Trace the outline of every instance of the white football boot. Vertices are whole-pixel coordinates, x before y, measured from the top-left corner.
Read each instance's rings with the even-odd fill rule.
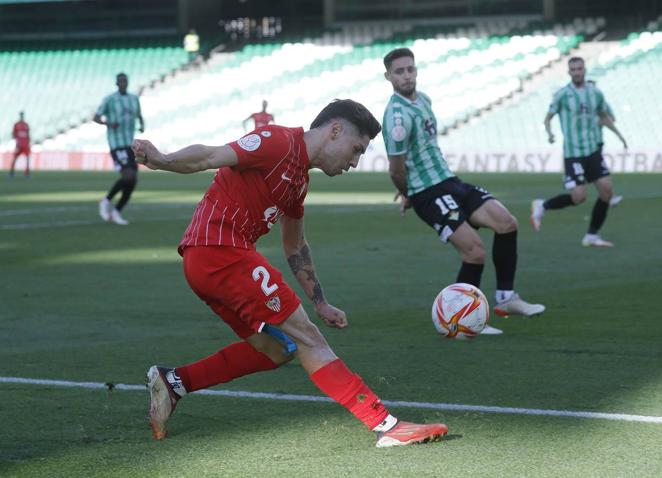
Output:
[[[614,207],[618,205],[623,199],[623,196],[621,195],[615,195],[610,199],[609,204],[610,207]]]
[[[110,219],[114,224],[121,225],[127,225],[130,223],[126,220],[125,220],[117,209],[113,208],[110,214]]]
[[[530,317],[542,314],[545,310],[545,306],[541,304],[530,304],[521,299],[517,293],[513,293],[510,299],[504,302],[498,304],[493,308],[496,314],[503,317],[508,317],[511,315],[521,315],[526,317]]]
[[[174,391],[172,386],[166,378],[168,373],[173,372],[173,369],[153,365],[147,372],[147,385],[150,395],[149,417],[153,438],[157,440],[163,440],[167,434],[167,424],[168,420],[174,411],[180,396]]]
[[[103,221],[108,222],[110,219],[111,215],[112,205],[110,201],[106,198],[104,197],[99,203],[99,215]]]
[[[504,334],[502,330],[489,325],[485,325],[484,329],[479,333],[482,335],[497,335]]]
[[[539,231],[541,227],[541,220],[544,215],[545,211],[543,204],[545,202],[541,199],[534,199],[531,204],[531,211],[530,222],[532,226],[535,231]]]
[[[586,234],[582,240],[582,246],[587,247],[594,247],[607,248],[614,247],[613,243],[602,239],[598,234]]]

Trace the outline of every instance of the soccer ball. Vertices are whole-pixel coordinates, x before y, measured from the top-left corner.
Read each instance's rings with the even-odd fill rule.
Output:
[[[432,305],[432,320],[437,331],[442,335],[448,338],[463,339],[470,339],[479,334],[485,327],[489,318],[489,304],[483,293],[475,286],[464,283],[455,283],[444,288],[437,296]]]

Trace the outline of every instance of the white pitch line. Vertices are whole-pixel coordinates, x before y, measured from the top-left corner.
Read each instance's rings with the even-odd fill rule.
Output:
[[[0,230],[18,230],[39,229],[58,228],[76,226],[107,225],[99,219],[95,219],[93,220],[80,220],[58,221],[47,223],[42,223],[34,222],[30,223],[8,224],[0,224]],[[143,218],[138,221],[138,223],[152,222],[163,222],[185,220],[191,217],[188,215],[175,215],[167,217],[153,217]],[[111,226],[113,224],[107,223]]]
[[[96,205],[92,206],[88,205],[81,205],[79,206],[39,207],[16,209],[0,210],[0,216],[39,215],[48,215],[59,212],[75,212],[84,211],[92,213],[97,211]],[[140,203],[131,205],[131,209],[145,210],[156,209],[191,208],[195,206],[195,202],[189,203]]]
[[[544,409],[530,409],[526,408],[437,403],[383,400],[384,405],[396,407],[453,411],[472,411],[484,413],[492,413],[583,418],[662,424],[662,416],[650,416],[614,413]],[[330,398],[317,396],[273,393],[221,390],[203,390],[193,393],[197,395],[208,395],[241,398],[264,399],[286,401],[315,402],[333,403]],[[109,384],[98,382],[82,382],[42,379],[34,379],[15,377],[0,377],[0,383],[10,383],[77,388],[109,390]],[[134,391],[145,391],[145,385],[113,384],[112,389]]]
[[[100,220],[95,218],[87,220],[67,220],[48,222],[39,222],[0,224],[0,230],[19,230],[42,229],[59,228],[77,226],[87,226],[105,224]],[[353,213],[358,212],[373,211],[375,206],[381,205],[372,205],[370,206],[329,207],[320,208],[316,215],[320,212],[329,213]],[[185,220],[190,219],[192,215],[175,215],[167,217],[148,217],[134,220],[136,224],[147,222],[161,222]],[[92,217],[97,213],[91,213],[87,216]],[[313,208],[318,205],[312,205]],[[140,208],[131,208],[135,210]],[[4,214],[7,216],[11,214]],[[64,208],[59,209],[64,210]]]

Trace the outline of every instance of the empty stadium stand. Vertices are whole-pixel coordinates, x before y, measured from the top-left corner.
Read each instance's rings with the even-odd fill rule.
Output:
[[[159,79],[187,62],[186,52],[179,46],[161,46],[163,47],[99,48],[58,50],[0,51],[0,82],[3,86],[0,96],[0,109],[4,112],[0,118],[0,144],[5,144],[9,141],[12,123],[17,119],[19,111],[25,111],[27,120],[31,126],[33,140],[38,142],[90,120],[94,111],[104,96],[115,91],[115,75],[121,71],[126,72],[130,79],[130,90],[136,91]]]
[[[351,97],[365,103],[379,118],[391,90],[390,84],[384,80],[382,58],[392,48],[409,45],[417,54],[420,88],[434,98],[440,130],[470,119],[487,106],[519,89],[522,81],[550,63],[562,57],[579,44],[585,34],[593,33],[597,22],[551,26],[545,30],[535,29],[523,34],[526,25],[520,18],[466,26],[444,27],[389,24],[346,28],[297,43],[250,45],[237,52],[217,54],[199,69],[179,72],[165,82],[145,91],[141,99],[149,137],[166,150],[172,150],[193,142],[219,144],[242,135],[241,120],[258,108],[263,98],[267,99],[278,123],[286,125],[307,125],[321,108],[333,98]],[[105,146],[104,130],[95,124],[84,124],[45,142],[42,147],[52,150],[104,151]]]

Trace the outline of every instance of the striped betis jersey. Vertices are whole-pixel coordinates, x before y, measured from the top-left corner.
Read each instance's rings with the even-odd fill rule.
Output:
[[[141,110],[138,96],[129,93],[122,95],[118,91],[104,98],[96,113],[101,116],[105,116],[107,123],[118,123],[119,127],[115,128],[107,127],[107,136],[110,149],[129,147],[132,143],[134,138],[136,125],[136,118],[141,115]]]
[[[549,109],[550,113],[559,114],[560,122],[564,138],[564,158],[586,157],[597,151],[602,138],[599,122],[599,113],[606,111],[604,94],[592,83],[586,81],[583,86],[579,88],[570,83],[556,92]]]
[[[409,196],[422,191],[440,183],[450,177],[454,176],[447,164],[437,142],[437,122],[431,106],[430,97],[420,92],[416,92],[416,100],[412,101],[396,93],[391,96],[383,117],[382,132],[388,156],[406,155],[405,164],[407,172],[407,183]]]

